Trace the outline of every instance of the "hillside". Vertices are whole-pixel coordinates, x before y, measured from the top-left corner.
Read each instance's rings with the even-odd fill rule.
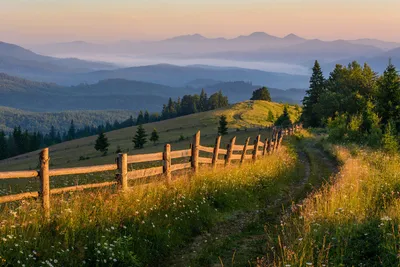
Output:
[[[60,77],[70,75],[74,73],[88,72],[88,71],[104,69],[111,69],[115,67],[113,64],[80,60],[75,58],[67,58],[63,59],[40,55],[17,45],[3,42],[0,41],[0,72],[6,72],[12,75],[16,75],[36,80],[53,81]]]
[[[62,86],[52,83],[37,82],[0,73],[0,106],[3,106],[25,110],[40,112],[53,112],[75,110],[130,110],[134,111],[145,110],[152,112],[160,112],[163,105],[167,103],[169,97],[176,99],[186,94],[199,94],[203,87],[209,95],[221,90],[229,99],[230,103],[240,102],[250,99],[252,91],[263,86],[254,84],[247,82],[224,82],[212,80],[193,80],[183,87],[173,87],[154,83],[115,78],[111,79],[103,80],[93,84],[89,84],[85,83],[70,87]],[[299,89],[282,90],[270,88],[272,100],[276,102],[300,103],[305,94],[305,90]]]
[[[207,83],[202,87],[205,89],[206,93],[210,94],[220,90],[229,97],[230,102],[240,102],[245,100],[251,98],[253,91],[263,86],[259,85],[254,85],[250,83],[238,81],[232,82],[212,82],[207,80],[203,81],[199,80],[197,83]],[[300,104],[305,96],[305,89],[294,89],[282,90],[274,88],[268,87],[271,97],[274,102],[290,103],[295,104]],[[196,85],[196,81],[192,82]]]
[[[153,112],[159,112],[164,104],[168,101],[169,96],[179,97],[183,94],[182,90],[160,85],[141,82],[116,80],[104,81],[91,85],[82,84],[74,87],[67,87],[61,86],[51,83],[36,82],[4,74],[0,74],[0,106],[4,106],[26,110],[44,112],[50,112],[74,110],[130,110],[137,111],[142,109],[146,109]]]
[[[267,116],[270,109],[277,118],[283,111],[284,104],[261,101],[248,101],[236,104],[224,109],[195,114],[164,121],[157,122],[143,125],[149,134],[155,127],[159,133],[160,137],[159,143],[155,145],[148,143],[143,150],[133,150],[132,138],[136,130],[136,127],[132,127],[110,132],[106,134],[110,143],[109,154],[103,158],[94,148],[96,136],[84,138],[67,142],[50,147],[50,151],[52,159],[51,167],[84,166],[114,162],[116,147],[120,146],[122,150],[134,154],[159,151],[163,149],[164,143],[172,143],[173,149],[186,148],[189,144],[189,139],[197,130],[201,130],[203,143],[213,144],[217,132],[218,120],[218,116],[225,114],[229,122],[228,127],[233,134],[238,135],[242,143],[249,134],[245,132],[245,128],[270,126],[271,122],[267,121]],[[0,170],[10,170],[36,168],[37,163],[37,151],[11,158],[0,162]],[[300,111],[291,106],[289,110],[292,120],[297,120]],[[82,161],[78,160],[81,156],[90,158]],[[187,140],[178,142],[181,135]],[[229,138],[223,138],[223,142],[225,145]],[[238,133],[236,129],[240,130]]]
[[[54,126],[57,131],[67,131],[70,125],[71,120],[74,120],[74,123],[77,128],[82,128],[87,125],[92,126],[97,126],[108,122],[112,124],[115,120],[122,121],[126,120],[131,116],[135,117],[136,113],[132,111],[115,110],[105,111],[81,111],[49,112],[32,112],[5,107],[0,106],[0,130],[4,130],[6,132],[11,132],[15,126],[21,126],[22,130],[27,130],[30,132],[35,131],[39,131],[43,133],[48,133],[52,125]]]
[[[74,76],[75,82],[81,82],[94,83],[104,79],[120,79],[135,80],[161,84],[176,87],[181,87],[194,80],[203,79],[210,79],[225,82],[238,81],[248,81],[257,84],[263,84],[267,86],[281,89],[296,88],[307,88],[308,84],[308,77],[304,75],[296,75],[263,71],[254,69],[218,67],[193,65],[194,66],[180,66],[165,64],[154,65],[135,67],[125,68],[114,70],[97,71],[83,74],[78,74]]]

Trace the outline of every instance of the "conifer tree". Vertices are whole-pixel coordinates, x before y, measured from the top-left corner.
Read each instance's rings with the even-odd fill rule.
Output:
[[[387,124],[391,119],[395,125],[391,125],[398,129],[400,122],[400,78],[398,73],[395,67],[391,62],[388,66],[381,77],[378,81],[378,112],[383,124]]]
[[[134,148],[140,149],[144,147],[144,146],[147,142],[146,138],[147,136],[146,132],[142,125],[139,125],[136,132],[135,136],[134,136],[132,141],[134,144]]]
[[[221,115],[220,118],[219,122],[218,133],[221,135],[226,135],[228,133],[228,129],[227,124],[228,126],[227,117],[225,115]]]
[[[105,135],[104,132],[100,132],[96,141],[95,145],[95,149],[103,153],[103,155],[106,155],[108,151],[109,144],[108,139]]]
[[[159,136],[157,130],[154,128],[152,132],[149,140],[153,142],[154,144],[154,146],[159,139]]]
[[[146,109],[144,116],[144,123],[149,123],[150,119],[150,116],[148,111]]]
[[[138,116],[137,118],[136,125],[140,125],[144,123],[145,122],[144,120],[144,116],[142,111],[140,111]]]
[[[8,152],[8,146],[6,136],[4,132],[5,131],[0,131],[0,159],[4,159],[8,157],[9,153]]]
[[[314,109],[316,104],[318,104],[321,96],[325,89],[325,80],[320,66],[317,60],[314,65],[312,71],[313,71],[312,75],[310,79],[310,88],[306,91],[306,95],[303,100],[303,108],[302,119],[304,122],[305,126],[316,127],[321,126],[322,122],[320,116],[316,113]]]
[[[274,122],[275,118],[275,117],[271,110],[269,110],[267,118],[267,121],[272,122]]]
[[[208,108],[208,99],[207,95],[204,90],[203,88],[200,94],[199,105],[199,111],[201,111],[202,112],[207,110]]]
[[[287,105],[284,106],[283,114],[276,120],[275,125],[285,127],[291,126],[292,122],[290,118],[288,110]]]
[[[75,139],[76,131],[75,124],[74,126],[74,122],[75,121],[71,120],[70,127],[68,131],[67,138],[68,140],[72,140]]]

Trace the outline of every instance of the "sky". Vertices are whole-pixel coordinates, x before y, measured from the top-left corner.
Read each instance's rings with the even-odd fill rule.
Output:
[[[306,38],[318,38],[324,40],[370,38],[400,42],[400,0],[234,0],[44,0],[0,0],[0,40],[20,44],[32,44],[75,41],[79,40],[102,43],[123,40],[157,40],[179,35],[198,33],[208,37],[233,37],[259,31],[283,37],[291,32]]]

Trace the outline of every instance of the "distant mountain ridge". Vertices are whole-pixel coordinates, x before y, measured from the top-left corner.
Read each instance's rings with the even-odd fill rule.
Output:
[[[81,84],[77,86],[66,87],[55,84],[43,83],[35,82],[5,74],[0,74],[0,106],[5,106],[20,109],[38,112],[51,112],[75,110],[130,110],[134,111],[145,110],[152,112],[160,112],[163,105],[168,102],[169,97],[176,99],[186,94],[199,94],[203,87],[207,93],[211,94],[221,90],[229,98],[231,103],[247,100],[251,97],[253,90],[260,87],[248,82],[227,82],[212,80],[201,80],[191,81],[185,86],[179,87],[175,87],[146,82],[123,79],[113,79],[103,80],[93,84]],[[281,102],[299,103],[304,95],[305,89],[299,89],[286,91],[271,88],[271,95],[274,101]],[[203,82],[208,84],[201,84]]]

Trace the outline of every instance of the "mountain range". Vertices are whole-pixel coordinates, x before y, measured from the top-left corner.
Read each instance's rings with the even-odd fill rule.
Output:
[[[61,43],[32,46],[33,51],[60,55],[102,54],[108,54],[133,55],[139,57],[190,58],[214,58],[247,61],[271,61],[301,64],[309,67],[310,62],[317,59],[324,63],[328,63],[343,60],[351,61],[364,56],[368,58],[377,57],[400,57],[396,49],[400,47],[400,43],[383,41],[375,39],[342,40],[324,41],[317,39],[308,39],[292,34],[282,37],[275,36],[262,32],[255,32],[249,35],[242,35],[231,39],[223,38],[208,38],[199,34],[177,36],[159,41],[152,41],[134,42],[124,41],[105,44],[96,44],[79,41],[67,43]],[[382,68],[379,64],[376,68]]]
[[[39,55],[31,51],[13,44],[0,43],[0,72],[36,81],[51,83],[57,83],[61,85],[68,86],[84,83],[96,83],[101,80],[110,79],[124,79],[141,81],[162,84],[169,86],[182,87],[188,82],[198,79],[213,79],[219,81],[249,81],[258,84],[264,84],[270,87],[285,89],[290,88],[306,88],[308,81],[308,77],[301,75],[292,75],[280,73],[268,72],[252,69],[221,67],[208,66],[204,65],[182,66],[177,66],[166,64],[161,64],[135,67],[125,68],[118,68],[114,65],[106,63],[81,60],[74,58],[63,59]]]
[[[153,112],[160,112],[163,105],[168,102],[169,97],[176,99],[186,94],[199,94],[202,87],[209,94],[222,90],[225,95],[227,95],[231,103],[242,101],[250,99],[253,91],[261,86],[246,82],[227,82],[215,81],[209,84],[204,84],[200,87],[193,87],[193,81],[182,87],[174,87],[146,82],[121,79],[111,79],[103,80],[93,84],[81,84],[77,86],[62,86],[52,83],[36,82],[0,73],[0,106],[4,106],[13,108],[39,112],[54,112],[74,110],[129,110],[133,111],[146,110]],[[270,88],[271,95],[274,101],[281,102],[300,103],[305,93],[305,90],[299,89],[283,90]]]

